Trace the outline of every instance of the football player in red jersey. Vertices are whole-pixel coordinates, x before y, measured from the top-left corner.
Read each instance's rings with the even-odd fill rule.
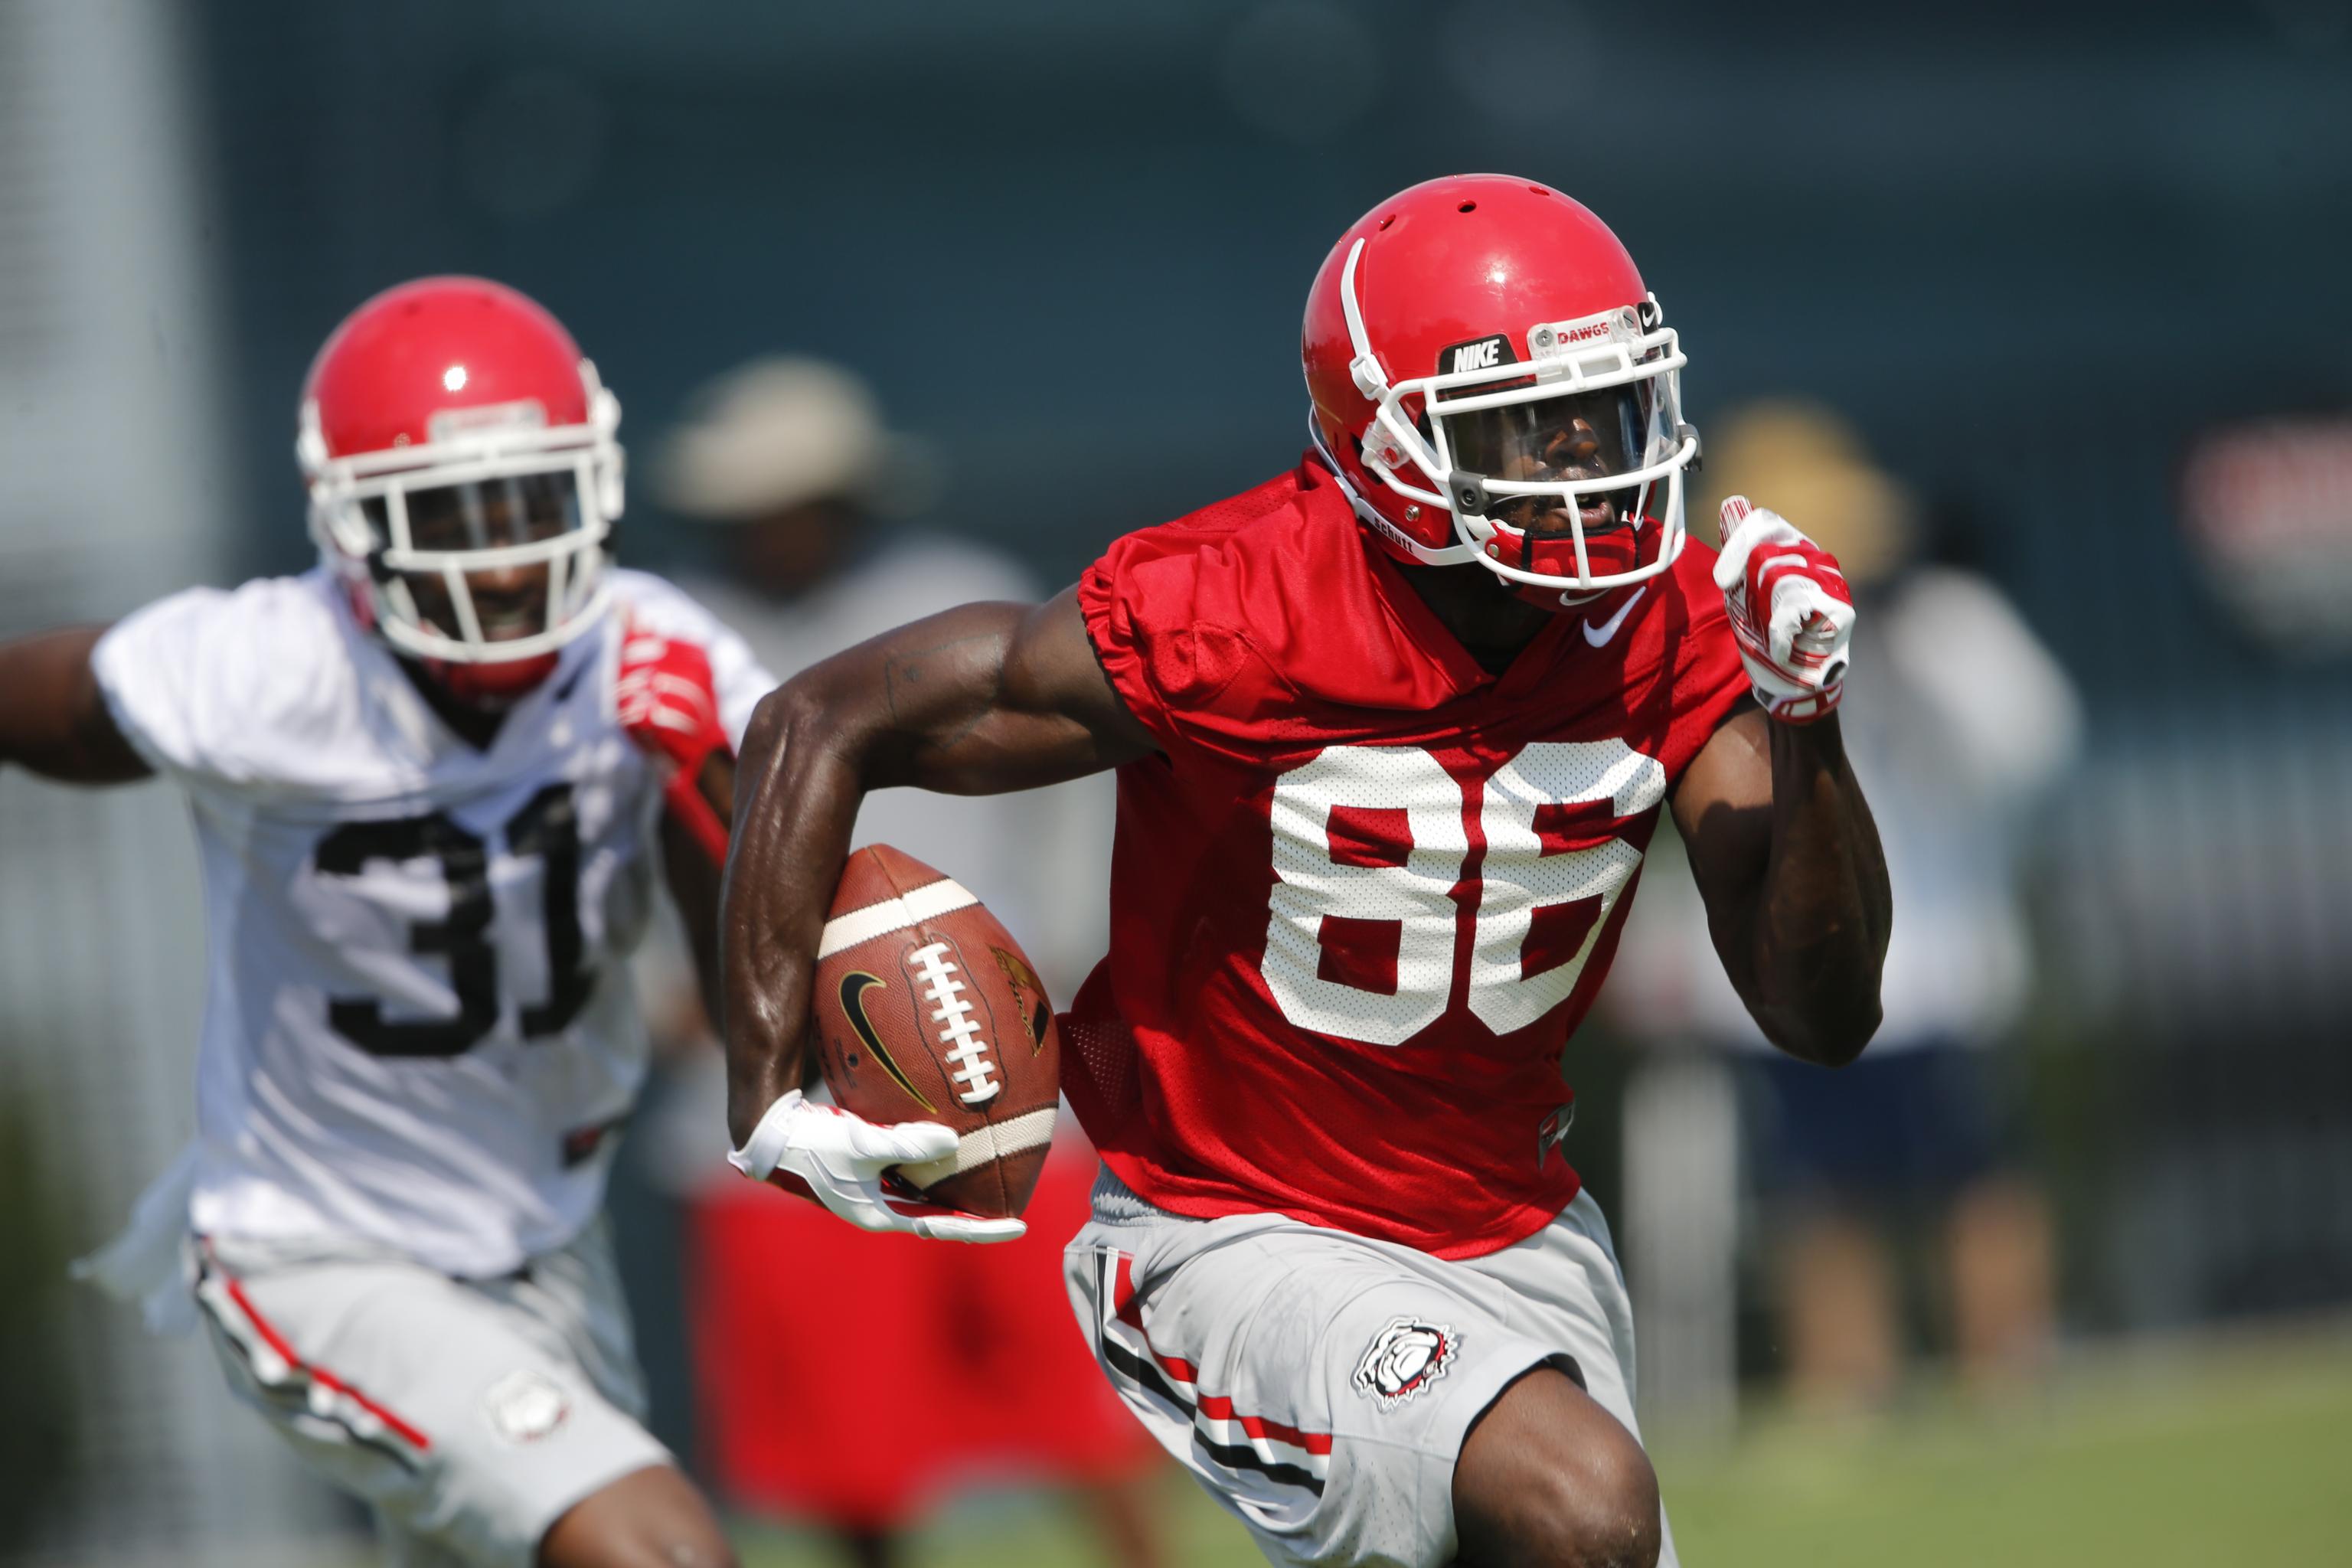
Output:
[[[1832,1066],[1853,1059],[1874,1030],[1890,900],[1874,826],[1842,752],[1835,713],[1853,612],[1834,562],[1773,512],[1728,503],[1720,554],[1685,540],[1682,486],[1699,443],[1679,410],[1680,346],[1619,241],[1559,192],[1511,177],[1433,180],[1376,206],[1340,239],[1310,289],[1302,342],[1314,440],[1297,469],[1187,518],[1118,540],[1075,587],[1041,607],[979,604],[919,622],[817,666],[765,700],[749,731],[724,931],[733,1136],[750,1173],[816,1165],[828,1119],[797,1098],[814,952],[862,793],[896,784],[984,793],[1118,768],[1110,949],[1067,1016],[1068,1094],[1105,1159],[1093,1218],[1067,1250],[1072,1300],[1105,1371],[1139,1417],[1283,1563],[1644,1563],[1674,1561],[1654,1474],[1634,1431],[1630,1312],[1604,1222],[1559,1151],[1570,1105],[1560,1053],[1604,974],[1660,811],[1674,810],[1725,967],[1769,1037],[1792,1055]],[[847,1201],[830,1205],[870,1226],[921,1223]],[[880,1161],[825,1174],[877,1184]]]

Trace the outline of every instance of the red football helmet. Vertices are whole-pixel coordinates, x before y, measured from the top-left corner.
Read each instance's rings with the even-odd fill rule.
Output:
[[[1589,209],[1548,186],[1503,175],[1463,175],[1426,181],[1374,207],[1343,235],[1318,273],[1306,307],[1301,345],[1317,440],[1365,523],[1397,558],[1439,565],[1475,561],[1549,609],[1657,574],[1674,563],[1684,544],[1684,474],[1699,455],[1698,435],[1682,417],[1678,372],[1686,361],[1622,243]]]
[[[465,694],[493,697],[529,688],[553,668],[557,649],[592,626],[608,604],[604,544],[624,501],[618,404],[560,322],[524,294],[484,279],[438,276],[401,284],[366,301],[331,334],[311,366],[302,395],[297,453],[310,487],[311,531],[327,563],[344,578],[363,617],[396,649],[429,662]]]

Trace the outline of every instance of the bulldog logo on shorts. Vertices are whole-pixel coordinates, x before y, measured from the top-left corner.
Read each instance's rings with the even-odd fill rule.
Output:
[[[564,1390],[552,1379],[532,1369],[523,1369],[510,1373],[492,1385],[484,1395],[484,1414],[494,1433],[509,1443],[520,1446],[539,1441],[558,1429],[569,1415],[569,1399]]]
[[[1352,1381],[1359,1391],[1387,1410],[1414,1397],[1431,1384],[1444,1375],[1458,1354],[1461,1337],[1453,1328],[1401,1317],[1392,1320],[1376,1334],[1359,1362]]]

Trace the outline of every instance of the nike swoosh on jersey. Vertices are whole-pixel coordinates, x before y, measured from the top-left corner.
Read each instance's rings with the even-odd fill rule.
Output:
[[[865,972],[854,972],[841,979],[838,994],[842,1009],[868,1052],[900,1088],[926,1110],[937,1115],[937,1109],[914,1085],[884,1046],[865,1011],[862,996],[867,988],[887,985],[881,979]]]
[[[1588,619],[1582,623],[1582,632],[1588,645],[1596,648],[1605,646],[1614,636],[1638,601],[1646,591],[1646,584],[1635,589],[1614,614],[1597,629]]]

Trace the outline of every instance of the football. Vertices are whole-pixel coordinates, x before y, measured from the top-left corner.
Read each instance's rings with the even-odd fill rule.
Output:
[[[1019,944],[966,889],[939,871],[888,846],[876,844],[851,853],[837,886],[819,947],[810,1031],[826,1084],[838,1105],[877,1124],[936,1120],[960,1134],[958,1149],[937,1162],[898,1168],[898,1176],[931,1200],[982,1216],[1017,1216],[1035,1186],[1052,1139],[1059,1089],[1059,1044],[1051,1001]]]

